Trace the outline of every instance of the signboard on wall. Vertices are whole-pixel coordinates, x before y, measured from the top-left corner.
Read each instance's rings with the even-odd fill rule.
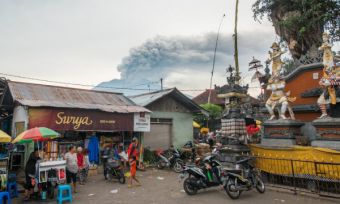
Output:
[[[142,113],[134,113],[134,131],[139,132],[150,132],[150,113],[140,112]]]
[[[50,128],[54,130],[61,130],[68,131],[66,130],[83,131],[133,131],[133,114],[128,113],[124,114],[118,113],[112,113],[99,111],[78,109],[62,109],[34,108],[29,110],[29,128],[40,127],[46,127]]]

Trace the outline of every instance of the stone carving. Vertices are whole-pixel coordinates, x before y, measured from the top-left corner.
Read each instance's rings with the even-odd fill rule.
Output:
[[[322,87],[323,91],[321,95],[318,99],[317,102],[320,107],[320,109],[322,113],[320,117],[319,118],[321,119],[330,117],[327,113],[327,104],[331,104],[335,105],[335,104],[340,102],[340,91],[336,91],[339,89],[340,81],[340,79],[336,77],[339,75],[336,72],[336,67],[335,67],[333,54],[331,50],[332,46],[329,42],[329,36],[327,33],[323,33],[322,38],[323,42],[321,46],[320,45],[319,50],[323,51],[323,66],[324,64],[323,72],[323,76],[320,81],[319,83]]]
[[[281,109],[279,109],[279,116],[283,119],[287,119],[285,115],[288,108],[290,118],[294,120],[295,118],[292,108],[288,102],[294,102],[296,98],[294,97],[290,97],[290,92],[284,92],[285,85],[285,81],[283,79],[283,75],[284,71],[282,68],[283,63],[281,59],[281,56],[284,52],[281,51],[279,45],[274,42],[272,46],[272,52],[269,50],[270,58],[271,59],[267,60],[272,62],[272,75],[268,81],[267,89],[272,91],[271,95],[266,102],[266,107],[270,115],[269,121],[275,119],[275,115],[274,111],[277,105],[281,105]]]

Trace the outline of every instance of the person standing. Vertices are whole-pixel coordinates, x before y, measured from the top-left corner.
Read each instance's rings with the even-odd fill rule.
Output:
[[[129,159],[130,169],[130,176],[129,181],[128,188],[131,188],[132,186],[133,181],[134,179],[137,183],[137,186],[140,186],[141,185],[139,181],[136,177],[137,165],[137,160],[135,156],[133,156]]]
[[[137,164],[138,158],[138,153],[139,155],[138,148],[138,140],[135,136],[132,140],[132,142],[129,147],[127,152],[128,154],[128,159],[130,167],[130,174],[129,183],[128,187],[131,188],[133,180],[135,180],[136,181],[138,186],[141,185],[139,181],[136,177]]]
[[[26,183],[24,187],[25,187],[25,196],[24,200],[27,201],[29,200],[31,195],[32,195],[35,183],[36,169],[36,164],[39,159],[40,161],[39,152],[36,150],[31,153],[29,158],[27,162],[25,167],[25,171]]]
[[[139,155],[138,148],[138,140],[135,136],[132,140],[132,142],[129,146],[127,153],[128,153],[128,157],[129,161],[133,156],[135,156],[137,161],[138,161],[138,153]]]
[[[77,163],[78,167],[79,183],[80,185],[84,185],[85,179],[85,162],[84,158],[83,151],[82,147],[78,147],[77,150]]]
[[[75,146],[71,146],[70,145],[69,150],[65,155],[66,165],[66,173],[67,183],[70,184],[71,184],[74,194],[75,193],[77,192],[76,187],[76,183],[78,170],[77,157]]]

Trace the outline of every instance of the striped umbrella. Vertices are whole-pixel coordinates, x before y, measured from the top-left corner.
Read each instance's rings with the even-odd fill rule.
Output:
[[[28,143],[33,141],[34,142],[44,141],[56,138],[57,138],[61,135],[59,133],[55,131],[45,127],[37,127],[25,131],[17,136],[12,142],[13,143]]]
[[[7,143],[11,142],[11,138],[12,140],[11,136],[10,136],[6,133],[1,130],[0,131],[0,143]]]

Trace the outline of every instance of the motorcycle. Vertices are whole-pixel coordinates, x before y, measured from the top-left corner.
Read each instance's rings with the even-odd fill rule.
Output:
[[[185,192],[189,195],[193,195],[197,194],[197,191],[206,188],[218,186],[223,184],[224,180],[224,171],[222,171],[222,165],[215,159],[213,154],[212,156],[208,156],[203,159],[202,164],[204,164],[205,165],[195,166],[197,165],[190,166],[186,166],[183,171],[181,175],[181,179],[185,179],[183,183],[183,187]],[[185,178],[187,173],[188,174],[187,178]]]
[[[176,149],[170,149],[169,155],[167,156],[161,151],[157,152],[159,159],[157,163],[157,168],[162,169],[163,169],[166,167],[172,168],[176,173],[178,173],[182,172],[184,164],[183,160],[181,159],[181,155],[179,151]]]
[[[226,192],[231,199],[238,199],[243,191],[248,191],[254,189],[252,188],[256,188],[259,193],[264,193],[265,191],[265,187],[264,183],[261,178],[260,173],[250,162],[251,158],[247,158],[236,162],[236,166],[237,165],[241,166],[243,174],[243,176],[239,173],[231,172],[233,171],[228,171],[226,177],[227,177],[226,182],[224,186]]]
[[[108,180],[112,180],[113,178],[118,179],[119,183],[124,184],[125,184],[126,181],[122,165],[121,166],[120,161],[118,161],[112,158],[110,158],[107,160],[106,167],[106,177]]]

